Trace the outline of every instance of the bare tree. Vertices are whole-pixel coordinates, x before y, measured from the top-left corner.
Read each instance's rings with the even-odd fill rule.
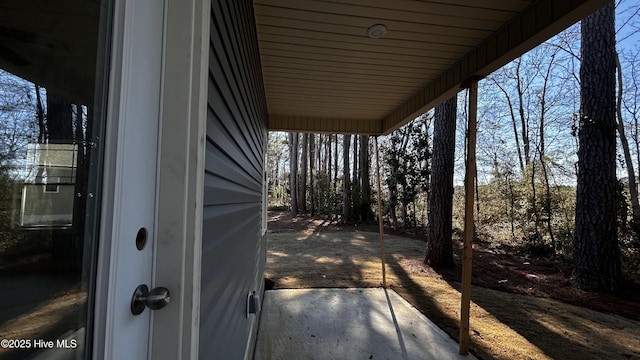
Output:
[[[632,207],[632,215],[633,227],[636,232],[640,228],[640,204],[638,198],[638,193],[635,176],[634,166],[628,141],[625,133],[625,129],[622,112],[623,86],[623,80],[621,64],[617,52],[616,55],[616,59],[617,79],[618,87],[616,108],[617,122],[617,128],[624,154],[628,177],[628,185],[630,200]]]
[[[554,253],[558,250],[552,226],[553,218],[553,213],[551,205],[551,190],[547,168],[545,148],[545,122],[548,109],[547,96],[552,67],[554,66],[554,60],[558,51],[557,47],[552,53],[548,62],[543,78],[542,87],[539,100],[540,109],[539,124],[539,144],[537,148],[540,162],[542,169],[546,192],[545,195],[545,204],[547,219],[547,228],[551,241]],[[533,204],[536,223],[536,235],[538,231],[539,217],[535,204],[535,179],[534,174],[535,166],[534,164],[532,171]]]
[[[521,132],[524,154],[525,166],[528,166],[531,160],[530,152],[529,129],[528,118],[525,114],[524,97],[524,92],[526,91],[523,87],[523,83],[521,73],[522,58],[518,58],[516,61],[515,77],[518,100],[518,109],[521,125]]]
[[[511,97],[504,87],[501,82],[495,79],[495,77],[491,77],[491,79],[499,90],[503,93],[507,102],[512,124],[512,126],[517,153],[521,174],[524,174],[525,168],[522,153],[518,131],[517,125],[517,121],[516,116],[514,110],[514,106],[512,102]]]

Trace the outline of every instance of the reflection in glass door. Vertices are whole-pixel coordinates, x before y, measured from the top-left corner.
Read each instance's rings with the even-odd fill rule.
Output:
[[[102,95],[106,80],[96,75],[105,73],[99,64],[104,63],[105,53],[104,45],[105,4],[99,0],[69,0],[62,2],[25,0],[5,2],[0,6],[0,81],[0,341],[0,359],[48,358],[83,359],[90,353],[92,296],[94,287],[101,162],[101,135],[103,131]]]

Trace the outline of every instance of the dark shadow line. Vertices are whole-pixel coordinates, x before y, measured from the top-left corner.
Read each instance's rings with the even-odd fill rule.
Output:
[[[395,328],[398,339],[401,349],[403,359],[408,360],[408,356],[405,345],[401,330],[397,321],[393,307],[389,296],[386,288],[383,288],[389,308]]]

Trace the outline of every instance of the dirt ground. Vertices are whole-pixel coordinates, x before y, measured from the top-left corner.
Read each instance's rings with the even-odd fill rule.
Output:
[[[571,266],[556,261],[527,258],[479,244],[474,244],[471,322],[471,352],[483,359],[640,359],[640,293],[635,289],[621,295],[594,294],[577,290],[571,281]],[[275,288],[350,287],[381,287],[380,238],[375,225],[363,226],[344,226],[325,220],[305,216],[292,218],[286,212],[272,212],[269,218],[269,237],[266,275],[269,285]],[[460,243],[456,249],[456,268],[445,271],[436,271],[422,264],[425,244],[422,240],[385,233],[386,284],[411,303],[455,339],[459,339],[458,324],[460,309]]]

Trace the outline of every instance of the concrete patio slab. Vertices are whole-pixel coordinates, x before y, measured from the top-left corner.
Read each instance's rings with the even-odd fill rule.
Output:
[[[458,344],[416,309],[391,289],[373,288],[362,289],[286,289],[266,291],[263,306],[254,360],[307,359],[402,359],[406,360],[419,359],[476,359],[472,355],[462,356],[458,354]]]

